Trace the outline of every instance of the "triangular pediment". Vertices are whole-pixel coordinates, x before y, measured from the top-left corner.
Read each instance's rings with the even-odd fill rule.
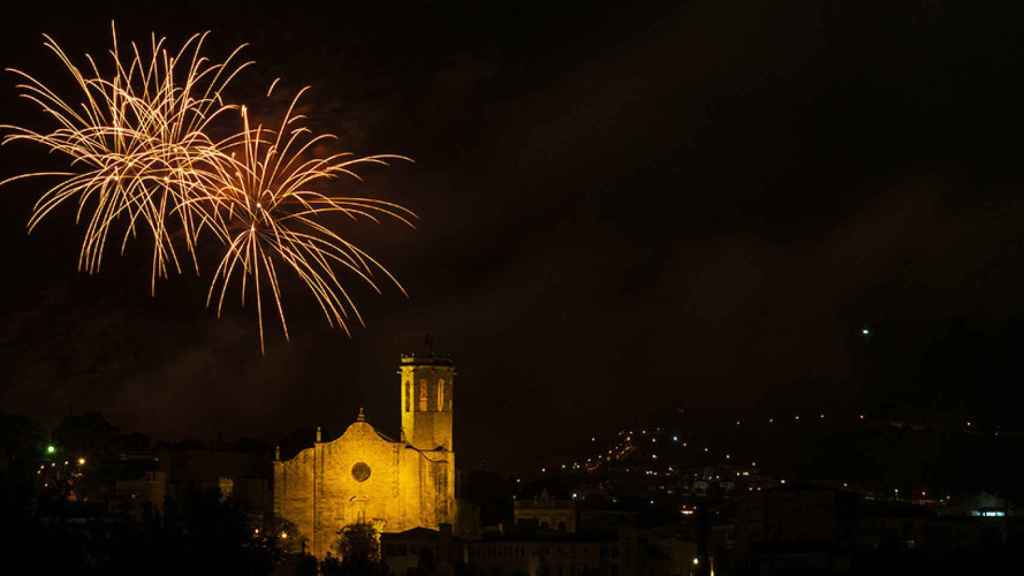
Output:
[[[393,443],[395,442],[385,435],[376,430],[373,426],[364,420],[358,420],[350,425],[340,437],[332,442],[341,442],[345,443],[352,442],[370,442]]]

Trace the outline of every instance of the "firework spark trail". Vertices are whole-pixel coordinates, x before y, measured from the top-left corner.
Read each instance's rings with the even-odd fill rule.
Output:
[[[198,273],[196,242],[209,217],[189,198],[205,195],[203,189],[211,176],[203,171],[213,157],[222,153],[204,132],[212,120],[236,106],[224,104],[220,93],[249,62],[232,64],[245,45],[237,47],[223,62],[214,64],[200,54],[208,33],[192,35],[173,56],[164,46],[166,39],[151,35],[148,57],[134,41],[123,57],[112,25],[113,48],[109,51],[114,67],[112,79],[105,78],[93,58],[87,54],[88,69],[78,68],[54,39],[44,34],[44,44],[67,69],[79,89],[81,100],[76,106],[24,71],[8,69],[22,80],[18,85],[22,97],[34,102],[58,127],[50,132],[39,132],[16,126],[0,126],[9,132],[2,143],[24,140],[40,144],[71,159],[67,171],[26,173],[1,181],[0,185],[25,178],[46,177],[62,178],[37,199],[28,223],[29,233],[60,205],[77,198],[76,222],[87,219],[79,256],[79,268],[91,274],[99,271],[112,225],[123,218],[127,224],[120,245],[121,253],[140,228],[148,230],[153,236],[151,292],[155,293],[156,278],[167,276],[169,265],[182,271],[167,220],[174,218],[180,223],[188,252]]]
[[[328,195],[311,189],[312,185],[344,175],[362,180],[354,170],[361,165],[388,165],[388,160],[412,160],[400,155],[353,156],[350,152],[306,159],[316,145],[336,137],[330,134],[313,135],[309,128],[292,126],[303,117],[294,113],[296,104],[308,87],[298,91],[276,130],[250,125],[247,107],[241,107],[242,131],[235,137],[232,155],[213,158],[222,181],[206,190],[211,192],[206,213],[214,215],[216,233],[227,249],[215,272],[208,292],[207,305],[212,306],[215,296],[218,317],[233,278],[237,277],[243,307],[250,285],[256,301],[261,353],[264,349],[264,292],[267,288],[286,339],[288,334],[279,278],[279,266],[292,270],[314,296],[329,324],[348,332],[352,319],[364,324],[359,310],[339,276],[339,270],[347,270],[380,294],[375,274],[381,272],[405,294],[405,290],[391,272],[369,254],[331,229],[322,219],[339,214],[354,220],[365,218],[379,223],[379,216],[391,217],[413,228],[417,215],[401,205],[373,198]]]

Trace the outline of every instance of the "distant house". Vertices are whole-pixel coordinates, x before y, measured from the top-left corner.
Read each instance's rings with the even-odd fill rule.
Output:
[[[114,495],[110,502],[111,511],[125,515],[140,521],[145,515],[154,513],[163,514],[168,490],[167,476],[163,471],[157,470],[143,471],[139,477],[116,479],[114,487]]]
[[[623,569],[624,560],[622,550],[617,539],[610,537],[585,537],[566,533],[562,535],[505,535],[474,542],[470,548],[470,566],[491,574],[525,574],[530,576],[563,574],[570,575],[589,574],[615,576],[627,574]]]
[[[612,533],[596,534],[526,532],[496,536],[469,543],[469,566],[488,574],[525,574],[529,576],[626,576],[636,574],[651,576],[689,576],[696,573],[697,566],[693,562],[697,555],[697,545],[672,533],[661,533],[624,528]]]
[[[514,521],[517,526],[528,527],[532,526],[544,530],[572,533],[577,532],[577,521],[578,517],[576,503],[571,500],[560,500],[552,499],[547,492],[543,492],[538,498],[530,500],[517,500],[514,504]]]
[[[797,571],[825,571],[829,573],[842,573],[850,571],[857,524],[857,496],[828,488],[788,486],[750,495],[739,503],[736,514],[735,551],[739,564],[757,573],[773,573],[782,574]]]
[[[453,536],[451,525],[442,524],[439,531],[421,527],[395,533],[385,533],[381,535],[381,557],[393,574],[400,576],[411,573],[440,574],[449,573],[457,566],[468,564],[469,559],[466,541]]]

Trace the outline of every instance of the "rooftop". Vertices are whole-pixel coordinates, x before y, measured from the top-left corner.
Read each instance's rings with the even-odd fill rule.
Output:
[[[404,366],[410,365],[423,366],[453,366],[453,361],[449,356],[432,352],[430,353],[402,353],[400,364]]]

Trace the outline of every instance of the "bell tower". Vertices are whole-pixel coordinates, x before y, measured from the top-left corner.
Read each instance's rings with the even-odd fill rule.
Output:
[[[427,354],[403,354],[400,361],[402,426],[402,440],[421,450],[433,450],[439,447],[453,453],[452,428],[453,384],[455,373],[454,366],[450,358],[429,353]]]

